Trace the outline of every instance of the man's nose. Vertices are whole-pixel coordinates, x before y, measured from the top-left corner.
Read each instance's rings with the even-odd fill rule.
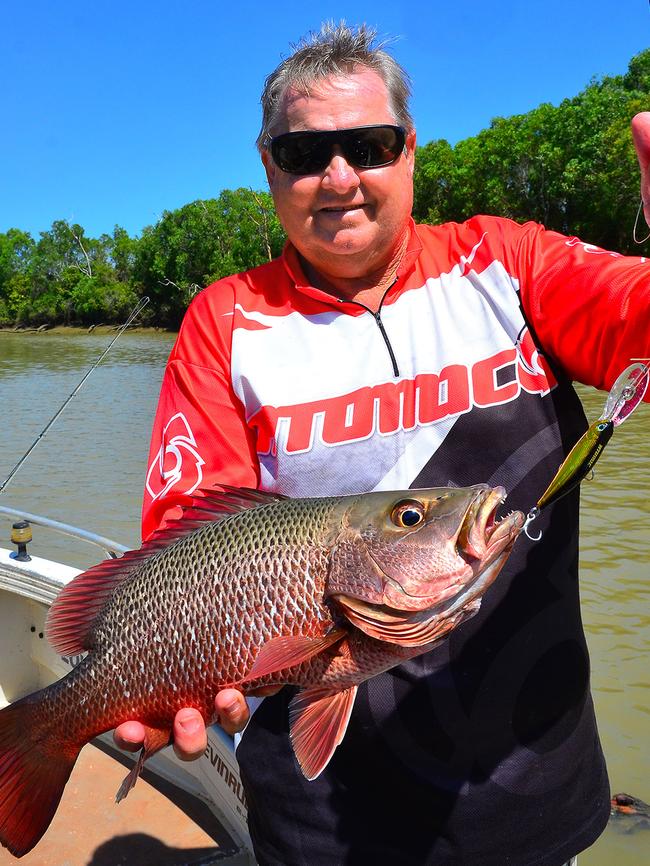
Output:
[[[360,179],[353,166],[350,165],[342,154],[334,153],[327,167],[325,168],[322,183],[323,187],[340,193],[355,189],[360,185]]]

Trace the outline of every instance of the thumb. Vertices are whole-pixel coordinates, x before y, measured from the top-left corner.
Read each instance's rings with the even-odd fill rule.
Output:
[[[207,736],[203,718],[198,710],[191,708],[183,708],[176,713],[173,726],[173,741],[175,754],[182,760],[193,760],[201,756],[207,747]]]

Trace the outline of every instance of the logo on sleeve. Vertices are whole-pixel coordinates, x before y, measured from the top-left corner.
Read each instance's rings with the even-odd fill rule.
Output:
[[[584,242],[575,237],[572,237],[565,241],[566,246],[570,247],[574,247],[578,246],[582,247],[585,253],[590,253],[600,255],[605,255],[616,258],[622,257],[622,254],[604,249],[595,245]]]
[[[203,476],[202,467],[205,463],[198,452],[195,437],[184,414],[179,412],[170,419],[162,433],[162,443],[148,470],[145,488],[154,500],[164,497],[172,488],[177,487],[177,492],[191,494],[199,485]]]

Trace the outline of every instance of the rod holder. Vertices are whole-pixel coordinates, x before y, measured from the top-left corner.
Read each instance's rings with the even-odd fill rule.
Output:
[[[10,554],[10,557],[18,561],[23,562],[31,561],[31,557],[27,552],[27,545],[32,539],[32,532],[29,522],[23,520],[17,522],[12,525],[11,542],[17,546],[18,550]]]

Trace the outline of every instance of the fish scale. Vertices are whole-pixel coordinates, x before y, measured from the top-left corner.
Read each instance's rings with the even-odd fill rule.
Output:
[[[135,717],[154,727],[167,722],[179,706],[197,706],[209,720],[214,716],[212,698],[219,684],[239,682],[253,664],[259,646],[275,635],[286,632],[300,634],[321,632],[333,625],[328,609],[321,604],[327,564],[325,549],[315,541],[329,531],[329,516],[338,499],[316,500],[317,509],[309,509],[310,523],[303,521],[305,507],[301,501],[288,500],[277,524],[264,521],[263,508],[248,511],[208,525],[153,556],[118,589],[89,634],[90,645],[98,653],[95,667],[103,667],[102,646],[112,645],[116,654],[127,656],[137,653],[149,677],[161,683],[154,705],[139,671],[122,670],[102,698],[114,706],[118,718]],[[223,622],[225,610],[238,629],[225,629],[218,623],[212,624],[217,610]],[[197,658],[191,678],[179,659]],[[126,629],[124,611],[146,610],[147,616],[128,618]],[[277,614],[277,593],[286,590],[283,612]],[[203,623],[198,637],[187,629],[187,622]],[[284,587],[269,579],[269,561],[275,564],[273,576],[284,582]],[[241,631],[251,636],[249,642],[240,641]]]
[[[428,649],[477,609],[481,598],[507,558],[524,519],[517,511],[497,524],[492,517],[505,491],[481,487],[388,492],[295,500],[255,491],[207,491],[185,508],[184,519],[159,533],[141,549],[91,568],[67,585],[52,605],[45,632],[59,653],[89,653],[64,679],[0,711],[0,841],[19,857],[31,849],[46,830],[81,747],[92,738],[132,718],[143,723],[147,731],[141,756],[118,793],[118,801],[133,787],[145,759],[169,742],[175,713],[186,705],[199,709],[207,723],[215,717],[214,693],[230,685],[247,693],[261,686],[292,684],[302,689],[290,704],[291,735],[296,756],[307,778],[313,778],[323,770],[345,732],[359,682]],[[472,536],[472,556],[460,546]],[[445,607],[452,584],[454,609]]]

